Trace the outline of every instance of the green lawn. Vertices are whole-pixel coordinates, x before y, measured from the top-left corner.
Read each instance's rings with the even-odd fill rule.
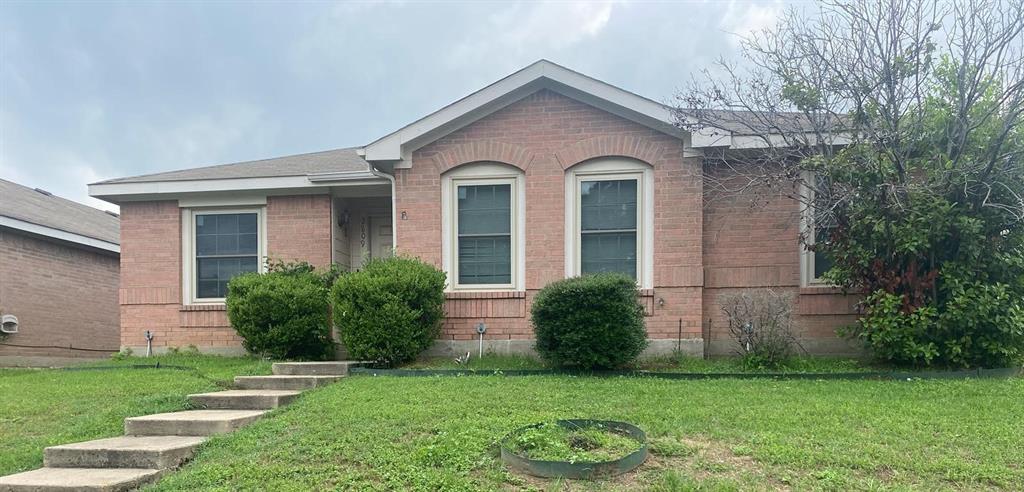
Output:
[[[114,370],[66,370],[0,369],[0,476],[40,467],[42,463],[42,449],[48,446],[119,435],[123,433],[124,417],[179,410],[186,408],[186,394],[214,390],[230,381],[235,374],[269,374],[269,363],[250,358],[205,357],[179,355],[149,358],[131,358],[115,361],[107,360],[90,363],[84,367],[117,366]],[[127,366],[156,363],[194,367],[195,371],[164,369],[135,369]]]
[[[905,489],[1024,489],[1024,379],[878,381],[672,380],[554,376],[505,377],[497,376],[416,378],[356,376],[306,394],[295,403],[232,435],[216,437],[202,447],[194,462],[156,485],[155,490],[565,490],[819,489],[824,490]],[[623,420],[640,425],[652,439],[653,457],[636,472],[606,483],[562,483],[522,477],[507,472],[495,457],[493,443],[508,432],[528,423],[574,417]]]

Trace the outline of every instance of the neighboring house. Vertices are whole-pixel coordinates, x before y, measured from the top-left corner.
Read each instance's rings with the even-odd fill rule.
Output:
[[[421,258],[448,272],[447,315],[436,352],[464,351],[475,344],[477,323],[486,323],[486,347],[498,351],[528,351],[533,343],[528,307],[537,290],[554,280],[595,271],[619,271],[637,278],[653,351],[726,352],[733,350],[717,299],[722,293],[746,288],[771,287],[795,292],[805,348],[821,353],[849,352],[851,346],[833,330],[852,321],[854,300],[816,283],[814,254],[801,250],[798,203],[781,197],[754,208],[742,196],[707,200],[702,178],[704,148],[727,148],[741,139],[724,128],[712,135],[690,134],[675,127],[668,107],[549,62],[542,60],[365,146],[104,181],[90,185],[90,195],[122,206],[121,345],[137,349],[145,345],[143,332],[152,330],[156,347],[195,345],[206,351],[236,352],[240,341],[228,324],[223,301],[227,282],[235,273],[260,269],[265,257],[357,269],[365,259],[396,251]]]
[[[105,357],[118,350],[120,321],[118,301],[119,259],[119,221],[117,215],[55,196],[44,190],[29,188],[0,178],[0,314],[5,315],[4,331],[13,332],[0,335],[0,365],[41,365],[60,364],[84,357]]]

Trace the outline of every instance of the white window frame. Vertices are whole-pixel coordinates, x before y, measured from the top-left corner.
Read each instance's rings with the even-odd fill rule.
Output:
[[[525,266],[525,176],[521,170],[504,164],[491,162],[483,162],[460,166],[442,176],[442,265],[447,277],[446,290],[450,292],[519,291],[524,290]],[[458,200],[456,194],[459,186],[490,185],[509,184],[511,205],[511,282],[504,284],[460,284],[458,280]]]
[[[225,303],[225,298],[196,298],[197,287],[196,282],[198,278],[197,271],[195,241],[195,216],[200,215],[213,215],[251,213],[257,213],[257,242],[258,272],[263,273],[265,269],[266,251],[266,220],[265,207],[247,207],[243,208],[182,208],[182,300],[185,305],[217,305]]]
[[[654,244],[654,182],[653,169],[647,164],[632,159],[608,157],[596,159],[571,167],[565,176],[565,277],[571,277],[581,275],[581,182],[587,181],[636,179],[637,183],[637,283],[640,288],[647,289],[653,288]]]
[[[815,253],[808,248],[815,244],[817,234],[815,229],[813,204],[815,199],[815,190],[806,184],[815,182],[816,176],[812,171],[805,171],[801,173],[802,178],[799,191],[802,202],[800,206],[800,232],[802,240],[798,242],[800,258],[800,273],[801,287],[834,287],[827,280],[815,276]]]

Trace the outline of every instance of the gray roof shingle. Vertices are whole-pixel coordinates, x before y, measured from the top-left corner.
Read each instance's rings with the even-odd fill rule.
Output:
[[[19,220],[112,243],[119,244],[119,218],[101,210],[8,181],[0,178],[0,215]]]
[[[260,177],[272,177],[303,176],[309,174],[351,171],[364,171],[369,169],[369,164],[356,153],[357,148],[345,148],[258,160],[179,170],[106,180],[94,184],[159,182]]]

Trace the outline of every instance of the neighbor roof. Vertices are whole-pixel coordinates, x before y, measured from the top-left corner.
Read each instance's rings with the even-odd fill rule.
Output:
[[[338,149],[266,159],[225,164],[113,179],[92,184],[141,183],[201,180],[264,177],[281,177],[340,172],[367,171],[370,165],[358,155],[355,148]]]
[[[0,178],[0,220],[0,224],[16,228],[88,244],[90,241],[75,241],[74,236],[94,239],[114,245],[119,245],[119,218],[114,214],[53,195],[45,191],[24,186]],[[46,230],[58,231],[68,234],[45,234]]]

